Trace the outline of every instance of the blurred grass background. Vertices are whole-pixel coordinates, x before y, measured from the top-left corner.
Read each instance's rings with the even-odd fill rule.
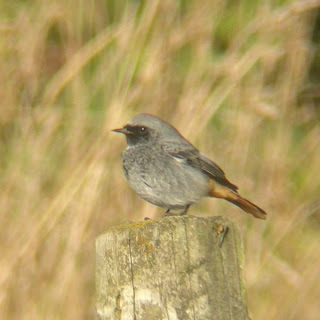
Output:
[[[191,209],[190,214],[209,215],[225,214],[241,226],[246,248],[246,273],[249,309],[252,319],[318,319],[320,291],[319,254],[320,200],[320,50],[320,1],[261,0],[257,1],[162,0],[144,1],[104,0],[70,1],[60,0],[13,0],[0,2],[0,100],[0,247],[0,319],[95,319],[94,292],[95,237],[112,225],[161,215],[164,211],[142,201],[130,190],[123,177],[120,158],[125,142],[123,138],[110,133],[110,129],[122,126],[136,113],[145,112],[157,115],[171,122],[193,143],[225,170],[229,179],[240,187],[240,192],[270,213],[266,222],[253,219],[235,207],[220,200],[205,199]]]

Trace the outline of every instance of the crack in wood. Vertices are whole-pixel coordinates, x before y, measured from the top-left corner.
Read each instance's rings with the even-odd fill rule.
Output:
[[[134,280],[134,276],[132,256],[131,236],[131,231],[130,229],[128,236],[128,237],[129,255],[131,275],[131,279],[133,294],[133,319],[136,320],[136,313],[135,296],[135,291]]]
[[[193,319],[195,320],[195,312],[194,297],[192,287],[191,273],[189,272],[188,271],[189,287],[190,285],[191,298],[193,314]],[[188,237],[187,224],[185,218],[183,221],[185,229],[185,234],[186,240],[187,250],[188,266],[190,266],[190,259],[189,244]]]
[[[227,283],[226,278],[226,268],[228,268],[225,264],[225,258],[224,260],[223,250],[220,250],[220,254],[221,262],[223,273],[225,283]],[[231,308],[232,306],[230,298],[231,296],[229,285],[227,285],[226,288],[228,293],[227,295],[228,299],[228,303],[229,319],[233,319],[232,314],[232,310]]]

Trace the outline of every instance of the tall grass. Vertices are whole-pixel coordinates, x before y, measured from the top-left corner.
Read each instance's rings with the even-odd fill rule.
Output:
[[[0,247],[0,319],[91,319],[95,318],[94,301],[94,239],[111,225],[130,220],[141,220],[145,216],[159,216],[163,211],[142,201],[129,189],[122,174],[120,155],[125,144],[123,139],[110,133],[110,129],[121,126],[137,112],[153,113],[170,121],[201,150],[224,168],[230,180],[240,186],[241,193],[270,213],[266,222],[255,220],[223,201],[206,199],[191,209],[190,214],[209,215],[225,214],[240,225],[246,243],[246,271],[249,307],[252,319],[318,319],[320,293],[319,256],[320,192],[320,133],[318,100],[307,98],[302,93],[319,78],[319,57],[319,44],[313,42],[320,1],[311,0],[299,1],[212,1],[206,0],[102,1],[21,1],[13,0],[0,3],[0,55],[1,59],[0,86],[1,107],[0,112]]]

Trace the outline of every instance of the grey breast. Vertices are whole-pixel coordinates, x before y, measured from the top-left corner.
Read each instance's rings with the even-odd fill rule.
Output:
[[[123,155],[124,172],[127,180],[131,187],[145,200],[161,207],[172,209],[179,209],[183,208],[187,205],[199,201],[200,198],[208,195],[208,178],[198,169],[190,166],[187,162],[182,159],[173,157],[162,151],[160,148],[140,145],[140,146],[127,147]]]

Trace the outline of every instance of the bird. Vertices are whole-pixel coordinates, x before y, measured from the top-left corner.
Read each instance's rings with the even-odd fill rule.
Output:
[[[141,198],[159,207],[166,209],[165,216],[175,215],[170,210],[182,210],[179,215],[186,215],[188,210],[191,205],[200,201],[204,197],[210,197],[223,199],[237,206],[247,213],[259,219],[266,219],[267,213],[262,209],[250,201],[242,197],[238,192],[238,187],[227,179],[225,173],[218,165],[203,154],[179,133],[177,129],[167,122],[154,115],[142,113],[133,117],[124,127],[112,130],[113,132],[125,134],[127,145],[122,155],[123,171],[127,182]]]

